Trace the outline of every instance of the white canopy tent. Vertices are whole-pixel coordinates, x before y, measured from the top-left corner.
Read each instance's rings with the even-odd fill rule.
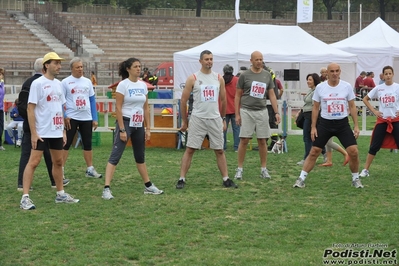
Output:
[[[379,80],[379,73],[381,73],[384,66],[389,65],[398,70],[399,64],[399,33],[384,22],[381,18],[378,18],[365,28],[359,32],[348,38],[330,45],[330,46],[358,55],[357,76],[362,71],[370,72],[371,71],[375,73],[375,83],[378,84]],[[395,81],[399,80],[399,76],[397,76]]]
[[[186,81],[187,77],[200,69],[199,59],[200,53],[204,50],[209,50],[213,53],[214,59],[213,70],[222,74],[223,66],[230,63],[234,68],[234,73],[238,72],[240,66],[250,66],[250,56],[252,52],[259,51],[263,53],[264,59],[268,66],[273,68],[278,79],[283,80],[284,69],[300,69],[300,81],[295,84],[289,84],[289,88],[307,90],[306,75],[310,73],[319,73],[321,67],[326,66],[331,62],[336,62],[340,64],[342,71],[341,78],[353,84],[356,77],[356,65],[357,59],[356,55],[348,53],[333,47],[323,42],[312,36],[298,26],[281,26],[273,25],[241,24],[237,23],[227,31],[215,38],[205,43],[187,50],[174,53],[174,75],[175,85],[178,86]]]

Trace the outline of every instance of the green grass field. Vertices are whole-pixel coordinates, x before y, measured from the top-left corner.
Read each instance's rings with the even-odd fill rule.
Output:
[[[157,196],[143,194],[143,185],[135,166],[131,149],[127,148],[117,169],[111,188],[115,198],[107,202],[100,197],[105,180],[85,178],[85,166],[81,148],[71,149],[66,168],[66,177],[72,180],[65,190],[81,200],[78,204],[54,204],[55,190],[51,189],[43,159],[35,173],[34,188],[30,195],[36,206],[37,210],[25,211],[19,209],[21,193],[17,191],[17,172],[19,161],[19,149],[7,144],[6,151],[0,153],[0,209],[2,213],[0,220],[0,265],[325,265],[323,257],[324,250],[344,251],[348,248],[332,247],[341,244],[360,244],[350,249],[357,251],[362,251],[361,244],[384,244],[386,252],[399,248],[398,210],[399,195],[398,163],[399,153],[391,153],[387,150],[380,150],[370,170],[370,177],[363,179],[364,190],[351,187],[351,177],[348,167],[342,166],[343,156],[334,152],[334,165],[328,168],[316,167],[309,175],[304,189],[291,188],[302,169],[295,163],[302,159],[304,151],[302,136],[287,136],[288,153],[268,156],[268,167],[272,176],[271,180],[260,179],[259,157],[257,151],[248,151],[245,162],[243,181],[237,181],[239,189],[226,189],[222,187],[222,180],[217,168],[214,153],[210,150],[197,151],[187,178],[187,186],[182,190],[175,190],[175,184],[179,176],[179,168],[183,150],[149,148],[146,152],[146,160],[151,179],[165,194]],[[107,160],[111,150],[111,133],[101,133],[101,145],[94,148],[94,164],[99,173],[104,173]],[[233,150],[231,140],[226,154],[230,177],[234,177],[237,155]],[[369,137],[359,137],[361,168],[364,163],[368,149]],[[398,264],[392,260],[391,265]]]

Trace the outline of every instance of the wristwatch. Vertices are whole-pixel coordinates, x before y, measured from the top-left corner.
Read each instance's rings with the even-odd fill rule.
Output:
[[[125,133],[126,132],[125,128],[121,129],[120,130],[121,133]]]
[[[222,117],[222,120],[225,121],[226,119],[226,117]]]

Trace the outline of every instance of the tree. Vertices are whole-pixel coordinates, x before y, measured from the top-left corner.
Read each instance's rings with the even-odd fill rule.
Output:
[[[335,5],[336,5],[339,0],[323,0],[323,2],[327,9],[327,18],[328,20],[332,20],[332,10]]]
[[[87,0],[62,0],[62,12],[68,12],[68,8],[70,7],[77,6],[82,4],[86,4],[87,2]]]
[[[201,17],[201,12],[203,0],[196,0],[197,4],[196,11],[196,17]]]
[[[150,1],[146,0],[119,0],[119,6],[126,8],[128,10],[129,14],[142,15],[142,10],[146,8],[150,5]]]

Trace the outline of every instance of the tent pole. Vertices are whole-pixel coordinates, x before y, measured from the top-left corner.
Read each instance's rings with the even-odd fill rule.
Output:
[[[350,37],[350,0],[348,0],[348,37]]]
[[[360,4],[359,19],[359,31],[363,30],[362,29],[362,4]]]

